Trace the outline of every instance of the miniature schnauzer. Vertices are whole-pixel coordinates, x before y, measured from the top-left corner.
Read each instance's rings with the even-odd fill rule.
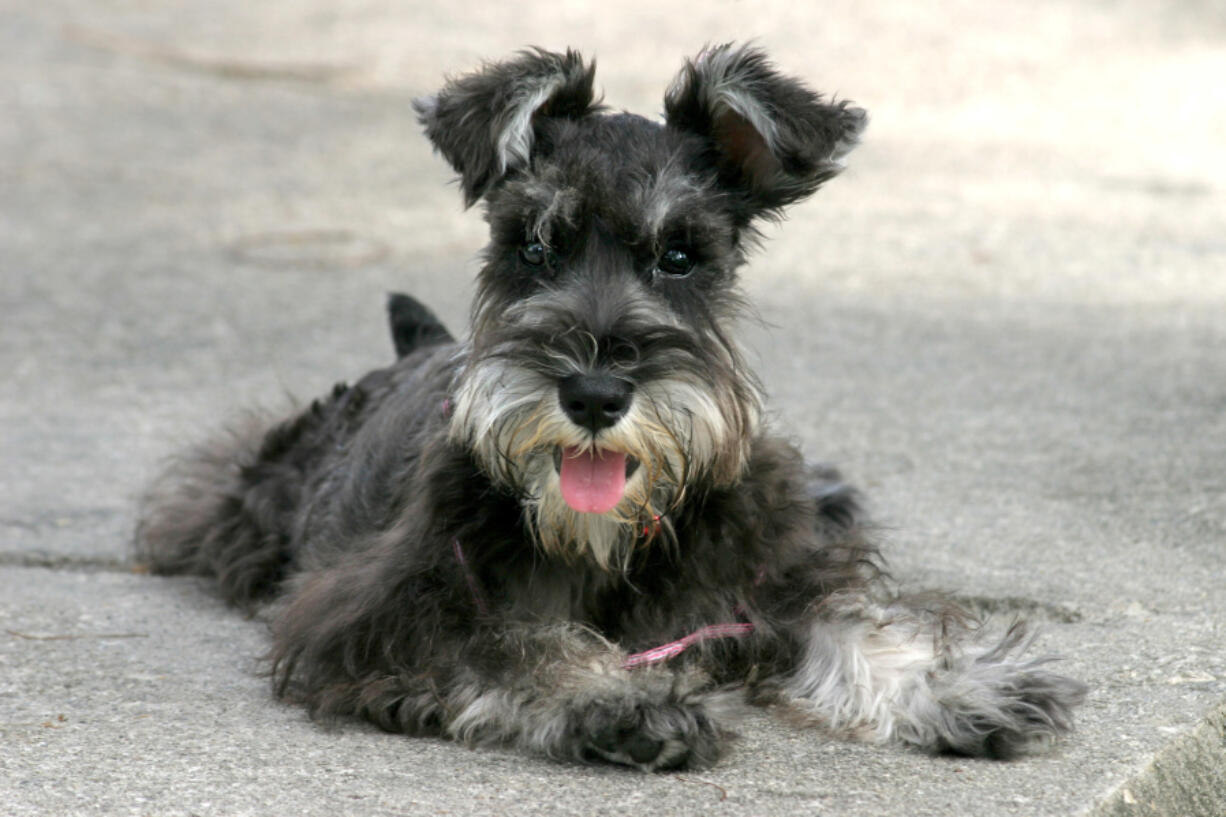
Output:
[[[1029,641],[1020,623],[990,642],[952,603],[903,599],[891,594],[855,494],[833,471],[807,466],[796,448],[764,425],[760,387],[733,337],[744,308],[736,277],[757,237],[756,227],[837,174],[867,121],[864,110],[825,98],[776,71],[758,49],[726,45],[705,50],[686,64],[665,95],[663,122],[605,110],[593,94],[594,66],[573,52],[527,51],[454,80],[415,106],[429,139],[456,170],[466,204],[484,203],[490,232],[467,338],[456,342],[430,311],[405,295],[390,301],[397,362],[335,390],[289,420],[238,429],[177,461],[148,495],[137,537],[139,556],[156,572],[213,575],[228,601],[249,608],[273,598],[271,670],[276,691],[321,715],[358,715],[390,731],[445,736],[473,745],[506,745],[558,759],[611,762],[649,770],[707,766],[730,745],[735,712],[744,701],[800,713],[829,732],[934,751],[1005,758],[1040,747],[1068,729],[1085,687],[1022,655]]]

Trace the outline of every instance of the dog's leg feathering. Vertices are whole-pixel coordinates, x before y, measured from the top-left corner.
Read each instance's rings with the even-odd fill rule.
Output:
[[[711,690],[709,679],[697,672],[684,674],[656,668],[623,669],[624,652],[586,627],[572,623],[474,622],[473,617],[411,601],[422,597],[418,587],[401,599],[383,598],[374,603],[346,576],[331,571],[301,585],[275,625],[274,676],[282,696],[299,699],[319,715],[358,715],[391,732],[443,735],[471,746],[506,746],[560,760],[624,764],[646,771],[711,766],[732,738],[725,725],[732,714],[734,694]],[[405,632],[405,618],[417,618],[414,626],[432,632],[427,644]],[[348,565],[359,575],[367,566]]]
[[[567,624],[544,629],[530,628],[505,631],[499,635],[499,650],[509,649],[514,658],[495,678],[470,677],[455,684],[449,703],[452,714],[444,726],[448,735],[469,744],[510,743],[531,752],[565,760],[609,762],[651,771],[709,767],[719,758],[730,736],[724,725],[732,695],[707,691],[708,680],[700,674],[678,674],[659,668],[622,669],[623,653],[587,631]]]
[[[1007,759],[1038,749],[1072,728],[1072,708],[1084,701],[1085,685],[1043,668],[1050,659],[1021,657],[1029,641],[1023,623],[1015,623],[993,647],[959,643],[970,635],[964,626],[938,613],[918,612],[903,605],[880,606],[863,599],[832,599],[810,627],[803,654],[784,691],[793,703],[831,729],[879,741],[906,744],[927,751]]]

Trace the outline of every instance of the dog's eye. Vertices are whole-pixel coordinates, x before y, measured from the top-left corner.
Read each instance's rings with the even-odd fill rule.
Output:
[[[657,269],[668,276],[677,277],[687,276],[693,269],[695,262],[689,253],[681,249],[674,248],[668,250],[661,255],[657,262]]]
[[[546,263],[550,256],[550,253],[543,243],[535,241],[522,245],[519,249],[519,256],[525,263],[534,266],[540,266]]]

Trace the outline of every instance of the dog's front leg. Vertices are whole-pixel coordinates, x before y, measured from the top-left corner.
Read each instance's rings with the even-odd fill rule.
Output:
[[[620,763],[648,771],[711,765],[731,738],[725,726],[729,694],[709,691],[709,679],[698,673],[676,673],[660,668],[624,668],[625,652],[587,628],[571,622],[483,621],[440,611],[418,587],[397,598],[369,595],[360,577],[382,574],[357,560],[304,583],[274,624],[273,670],[281,695],[301,701],[319,715],[357,715],[393,732],[444,735],[471,745],[508,745],[530,753],[565,760]]]
[[[466,646],[453,679],[437,692],[443,696],[445,733],[468,744],[512,744],[530,752],[560,759],[613,762],[650,771],[686,767],[707,767],[717,759],[729,738],[724,721],[727,695],[706,691],[706,677],[653,668],[623,669],[624,653],[587,629],[570,624],[510,625],[491,635],[476,635]]]
[[[1084,700],[1085,685],[1045,669],[1049,659],[1027,659],[1021,655],[1028,645],[1024,625],[1016,622],[994,645],[977,645],[973,630],[960,623],[960,611],[924,609],[922,605],[897,602],[883,605],[854,594],[829,599],[806,626],[800,659],[784,689],[793,702],[832,729],[875,740],[900,743],[931,751],[1000,758],[1009,758],[1041,746],[1072,727],[1072,708]]]

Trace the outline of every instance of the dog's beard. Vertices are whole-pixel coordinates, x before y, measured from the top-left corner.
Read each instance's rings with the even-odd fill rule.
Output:
[[[587,552],[605,570],[624,567],[636,544],[668,534],[667,516],[693,486],[715,487],[732,482],[741,474],[757,412],[736,403],[730,394],[722,400],[710,385],[682,372],[636,385],[633,402],[619,422],[594,434],[574,424],[562,410],[555,379],[500,355],[469,362],[462,372],[455,396],[450,428],[451,439],[467,447],[485,472],[497,483],[520,496],[533,538],[543,550],[569,557]],[[576,500],[576,488],[562,484],[563,458],[605,457],[604,469],[621,458],[624,454],[625,481],[620,497],[607,497],[607,511],[591,513]]]

